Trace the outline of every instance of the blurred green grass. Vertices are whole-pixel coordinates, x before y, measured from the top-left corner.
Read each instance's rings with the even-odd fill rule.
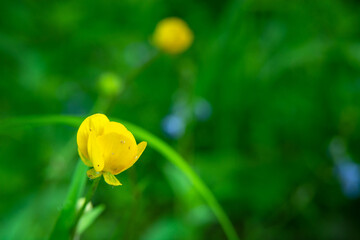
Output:
[[[113,72],[124,79],[157,53],[149,40],[157,22],[168,16],[182,17],[194,31],[195,40],[193,46],[184,54],[177,56],[160,55],[130,82],[109,109],[109,116],[118,117],[139,125],[173,145],[181,155],[185,157],[211,189],[233,222],[241,239],[359,239],[359,195],[348,195],[335,171],[339,164],[328,150],[331,142],[335,137],[343,140],[347,154],[357,164],[360,158],[360,130],[358,125],[360,110],[360,81],[359,2],[332,0],[326,1],[174,1],[29,1],[0,1],[0,117],[42,114],[71,114],[87,116],[99,94],[96,81],[105,72]],[[224,239],[224,234],[216,220],[190,186],[153,150],[148,149],[139,163],[119,177],[124,186],[113,189],[102,182],[92,203],[106,205],[106,209],[100,217],[84,234],[84,239],[175,239]],[[76,161],[60,152],[75,133],[75,129],[62,126],[29,128],[25,126],[0,135],[0,239],[41,239],[48,233],[65,196]],[[164,117],[176,114],[187,128],[175,140],[162,130]],[[202,121],[193,112],[199,99],[205,99],[211,105],[212,113],[209,119]]]

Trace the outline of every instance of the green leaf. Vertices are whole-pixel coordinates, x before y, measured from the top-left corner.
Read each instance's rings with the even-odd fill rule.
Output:
[[[85,212],[79,221],[76,231],[77,236],[78,235],[80,235],[96,220],[105,209],[105,205],[100,205],[87,212]]]
[[[76,209],[77,201],[83,193],[85,185],[86,179],[86,172],[88,168],[79,160],[75,171],[73,175],[72,181],[63,207],[56,222],[52,232],[49,239],[69,239],[70,233],[73,226],[73,222],[76,216]]]

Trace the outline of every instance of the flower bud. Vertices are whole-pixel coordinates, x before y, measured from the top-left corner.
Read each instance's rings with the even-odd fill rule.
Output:
[[[113,73],[104,73],[100,76],[98,84],[100,91],[102,95],[108,97],[112,97],[116,96],[121,93],[121,92],[123,89],[123,85],[122,80],[120,77]]]

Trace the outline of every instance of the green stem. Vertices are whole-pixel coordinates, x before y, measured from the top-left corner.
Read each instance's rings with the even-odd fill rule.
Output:
[[[129,73],[125,78],[125,84],[128,85],[133,81],[146,69],[157,59],[160,57],[160,52],[156,52],[154,55],[140,66]]]
[[[71,239],[74,239],[74,237],[76,233],[76,229],[79,221],[84,212],[87,205],[89,203],[97,189],[101,177],[97,177],[99,178],[94,179],[92,184],[87,193],[85,199],[85,201],[81,208],[77,214],[73,224],[73,228],[71,232]]]
[[[56,222],[49,235],[49,239],[53,240],[60,239],[69,239],[70,230],[72,229],[72,224],[76,216],[76,207],[77,201],[82,194],[84,188],[86,183],[86,172],[88,167],[80,160],[78,160],[77,165],[74,172],[72,176],[72,180],[65,200],[64,205],[60,212]]]
[[[91,114],[100,113],[101,113],[105,114],[109,109],[113,100],[113,97],[105,97],[99,96],[95,103],[94,104],[93,108],[90,111]]]

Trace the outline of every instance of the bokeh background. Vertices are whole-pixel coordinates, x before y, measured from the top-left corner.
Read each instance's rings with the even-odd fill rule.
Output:
[[[120,78],[122,90],[107,111],[108,116],[123,119],[142,127],[163,139],[184,157],[209,187],[232,221],[241,239],[360,239],[359,221],[360,211],[360,127],[360,7],[359,2],[347,0],[305,1],[267,0],[259,1],[150,0],[60,1],[29,0],[25,1],[0,1],[0,117],[53,114],[88,116],[94,104],[102,95],[98,82],[107,73]],[[82,239],[227,239],[217,220],[202,199],[178,170],[156,152],[149,147],[134,167],[118,176],[124,186],[114,188],[102,182],[93,200],[93,205],[104,204],[106,209],[84,234]],[[35,127],[23,126],[0,132],[0,239],[43,239],[49,234],[63,203],[77,159],[76,152],[63,150],[77,148],[73,137],[77,129],[61,125]],[[176,16],[185,20],[194,33],[194,44],[184,54],[172,55],[158,52],[150,41],[157,22],[169,16]]]

